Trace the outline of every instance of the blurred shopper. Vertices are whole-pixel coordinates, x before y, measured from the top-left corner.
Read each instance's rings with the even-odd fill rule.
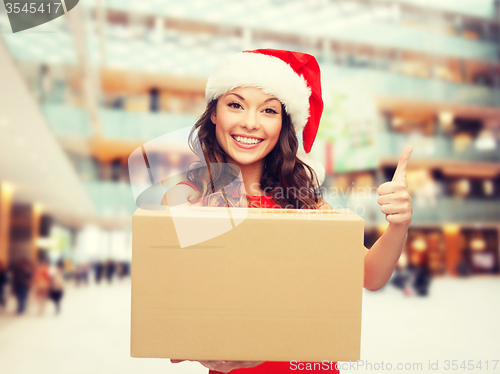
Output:
[[[54,89],[54,81],[53,76],[50,69],[48,65],[43,64],[40,68],[38,78],[38,89],[40,101],[43,103],[49,101],[49,100]]]
[[[89,264],[88,263],[84,264],[81,264],[77,266],[74,274],[77,287],[78,286],[79,286],[81,282],[86,284],[87,286],[88,282]]]
[[[8,282],[8,276],[7,269],[4,265],[2,261],[0,261],[0,310],[4,311],[6,307],[5,286]]]
[[[43,314],[49,296],[50,282],[49,265],[48,260],[44,259],[40,261],[40,262],[35,272],[34,281],[34,285],[35,299],[38,306],[38,313],[39,315]]]
[[[82,265],[82,276],[81,280],[87,285],[89,281],[89,277],[90,269],[91,268],[90,263],[86,263]]]
[[[51,269],[51,274],[49,294],[49,298],[54,302],[56,310],[56,314],[60,314],[60,303],[64,293],[64,282],[63,271],[64,265],[62,261],[59,261],[55,267]]]
[[[423,265],[418,265],[414,270],[415,276],[413,284],[414,289],[416,294],[420,296],[428,296],[428,291],[431,281],[432,276],[427,266]]]
[[[463,277],[467,277],[471,275],[471,271],[470,267],[465,260],[463,260],[457,264],[456,267],[457,273],[458,275]]]
[[[78,286],[79,286],[83,278],[82,275],[83,265],[81,264],[77,265],[76,264],[76,268],[73,274],[74,279],[75,281],[75,285]]]
[[[413,251],[410,258],[410,262],[409,269],[413,276],[411,285],[417,296],[427,296],[431,280],[431,273],[429,269],[429,256],[427,251],[418,250],[420,251]]]
[[[27,259],[22,259],[13,267],[13,280],[12,285],[14,294],[17,300],[17,314],[23,314],[26,307],[26,303],[32,281],[33,273],[32,267],[30,263]]]
[[[395,270],[394,275],[391,280],[392,285],[397,288],[401,290],[404,294],[406,296],[411,296],[411,291],[409,285],[412,276],[408,268],[402,268],[396,267]]]
[[[120,270],[119,275],[120,279],[124,279],[122,278],[129,276],[130,272],[130,267],[128,262],[124,261],[123,260],[120,264]]]
[[[113,260],[109,260],[107,263],[106,268],[106,276],[108,283],[112,283],[112,280],[116,269],[116,265],[114,261]]]
[[[398,261],[392,278],[391,279],[391,284],[402,291],[405,296],[412,296],[411,286],[410,286],[413,279],[413,274],[412,269],[409,268],[408,264],[408,260],[407,256],[405,252],[403,252],[400,257]]]
[[[150,111],[153,112],[158,112],[160,109],[160,105],[159,101],[160,97],[160,92],[158,88],[154,87],[149,90],[150,104]]]
[[[104,269],[104,265],[100,262],[98,262],[94,264],[94,270],[95,280],[97,284],[99,284],[103,275]]]

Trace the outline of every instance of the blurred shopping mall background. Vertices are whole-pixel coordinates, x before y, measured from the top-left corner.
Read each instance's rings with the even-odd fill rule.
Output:
[[[392,179],[401,150],[410,143],[414,148],[408,167],[408,184],[415,210],[405,250],[390,286],[409,299],[433,294],[428,282],[456,280],[458,286],[484,278],[498,283],[500,255],[500,0],[290,0],[227,1],[223,0],[83,0],[70,13],[35,28],[12,34],[4,5],[0,5],[0,262],[8,269],[4,294],[7,300],[6,316],[15,312],[12,284],[21,259],[27,259],[26,267],[33,269],[45,258],[50,264],[50,274],[56,273],[59,264],[69,292],[77,292],[76,284],[111,282],[129,277],[131,254],[131,216],[136,208],[130,185],[127,157],[145,142],[172,131],[192,126],[204,109],[204,87],[209,73],[222,58],[244,49],[263,48],[287,49],[312,53],[321,66],[325,109],[312,155],[326,166],[325,197],[333,207],[349,207],[365,219],[365,246],[370,247],[384,231],[387,223],[377,203],[377,186]],[[158,151],[153,157],[172,173],[192,159],[191,153]],[[37,312],[29,307],[25,314]]]

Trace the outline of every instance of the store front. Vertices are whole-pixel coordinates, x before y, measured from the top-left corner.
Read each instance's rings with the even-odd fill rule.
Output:
[[[410,228],[404,252],[408,259],[408,265],[412,267],[424,267],[434,276],[446,275],[459,276],[464,276],[485,274],[500,275],[499,264],[500,260],[499,251],[499,234],[497,228],[486,228],[478,229],[467,227],[456,227],[456,230],[451,230],[451,226],[445,225],[443,227],[427,228]],[[370,235],[365,241],[373,241]]]
[[[471,274],[499,274],[499,250],[498,231],[493,229],[462,229],[463,242],[464,246],[462,252],[465,264],[466,264]]]

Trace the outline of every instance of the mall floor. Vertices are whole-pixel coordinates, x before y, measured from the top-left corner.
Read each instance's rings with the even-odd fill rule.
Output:
[[[389,284],[377,292],[364,291],[361,354],[365,367],[345,364],[342,373],[353,372],[366,373],[387,371],[388,364],[392,364],[392,369],[402,372],[443,373],[458,372],[479,373],[500,373],[500,361],[493,371],[494,360],[500,360],[500,277],[478,277],[466,279],[446,278],[434,278],[428,297],[406,296]],[[167,359],[134,359],[129,356],[130,281],[126,279],[112,283],[91,284],[78,288],[73,285],[68,286],[63,301],[61,314],[56,317],[53,305],[47,305],[44,315],[39,316],[33,303],[25,316],[14,316],[14,300],[10,299],[7,311],[0,315],[0,372],[12,374],[51,374],[66,373],[79,374],[130,373],[195,374],[208,372],[199,363],[190,362],[172,365]],[[456,370],[446,369],[446,360],[456,360],[459,367],[464,360],[473,360],[474,370],[460,368]],[[434,364],[433,368],[438,370],[429,370],[429,361]],[[475,366],[482,360],[482,370]],[[422,363],[420,368],[407,366]]]

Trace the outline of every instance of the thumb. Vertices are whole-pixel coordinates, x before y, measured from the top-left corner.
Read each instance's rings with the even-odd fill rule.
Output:
[[[413,148],[412,146],[406,146],[403,150],[400,156],[396,170],[393,177],[392,181],[405,181],[406,183],[406,170],[409,159],[412,152]]]

